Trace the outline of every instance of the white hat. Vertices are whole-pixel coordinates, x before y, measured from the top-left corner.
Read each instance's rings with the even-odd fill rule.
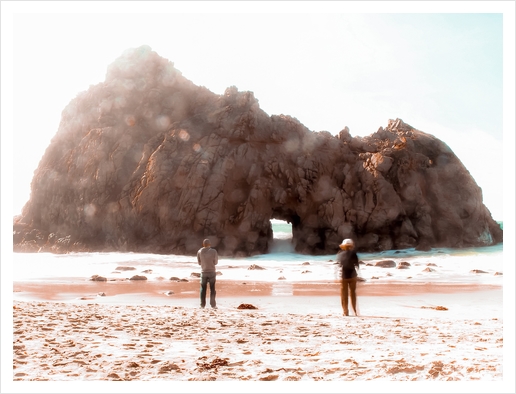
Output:
[[[354,246],[354,244],[353,240],[349,239],[344,239],[340,245],[340,247],[347,246],[347,245]]]

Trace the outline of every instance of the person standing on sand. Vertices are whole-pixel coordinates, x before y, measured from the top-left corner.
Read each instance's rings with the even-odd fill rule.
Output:
[[[348,288],[349,290],[349,296],[351,299],[351,304],[356,317],[357,315],[358,317],[356,305],[356,297],[357,273],[356,268],[359,268],[358,256],[354,250],[354,242],[350,239],[344,239],[340,245],[340,250],[337,254],[337,260],[341,269],[341,304],[343,309],[343,313],[345,316],[349,316],[348,299]]]
[[[201,308],[205,308],[206,300],[207,285],[209,282],[210,288],[210,304],[212,308],[216,309],[216,292],[215,288],[216,280],[216,272],[215,267],[218,263],[218,254],[216,250],[211,247],[211,243],[209,239],[205,239],[203,242],[203,247],[198,251],[197,256],[198,263],[201,267],[201,277],[200,300],[200,304]]]

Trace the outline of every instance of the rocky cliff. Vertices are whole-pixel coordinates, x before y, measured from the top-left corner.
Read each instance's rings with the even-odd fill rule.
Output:
[[[413,248],[481,246],[502,242],[502,231],[482,202],[482,192],[465,167],[445,143],[397,119],[368,137],[351,137],[347,127],[337,135],[309,130],[294,117],[269,115],[262,111],[252,92],[240,92],[233,86],[220,96],[189,81],[167,60],[145,46],[126,52],[108,67],[105,81],[78,95],[63,111],[60,125],[35,172],[31,187],[31,196],[20,216],[14,219],[14,251],[131,251],[161,253],[194,254],[207,236],[222,255],[248,255],[266,253],[273,238],[271,218],[285,220],[292,224],[293,242],[298,253],[334,254],[342,238],[354,238],[361,251]]]

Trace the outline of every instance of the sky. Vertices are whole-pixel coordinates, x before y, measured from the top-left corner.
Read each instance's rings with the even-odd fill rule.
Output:
[[[30,185],[34,172],[58,128],[62,111],[77,94],[105,80],[106,68],[127,49],[146,44],[161,56],[173,62],[186,78],[220,95],[231,85],[242,91],[252,91],[266,114],[285,114],[296,118],[311,130],[336,134],[347,125],[352,136],[366,136],[387,125],[389,120],[399,118],[415,128],[433,135],[447,143],[469,171],[483,191],[484,202],[495,220],[505,220],[504,212],[514,207],[514,40],[514,2],[508,2],[275,2],[54,2],[2,2],[2,206],[12,207],[12,216],[19,213],[30,196]]]

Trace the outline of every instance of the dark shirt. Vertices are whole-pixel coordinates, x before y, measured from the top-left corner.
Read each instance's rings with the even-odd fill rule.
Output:
[[[337,260],[341,268],[341,274],[343,279],[349,279],[357,277],[356,266],[358,269],[359,265],[358,257],[355,251],[351,250],[352,251],[339,251],[337,254]]]

